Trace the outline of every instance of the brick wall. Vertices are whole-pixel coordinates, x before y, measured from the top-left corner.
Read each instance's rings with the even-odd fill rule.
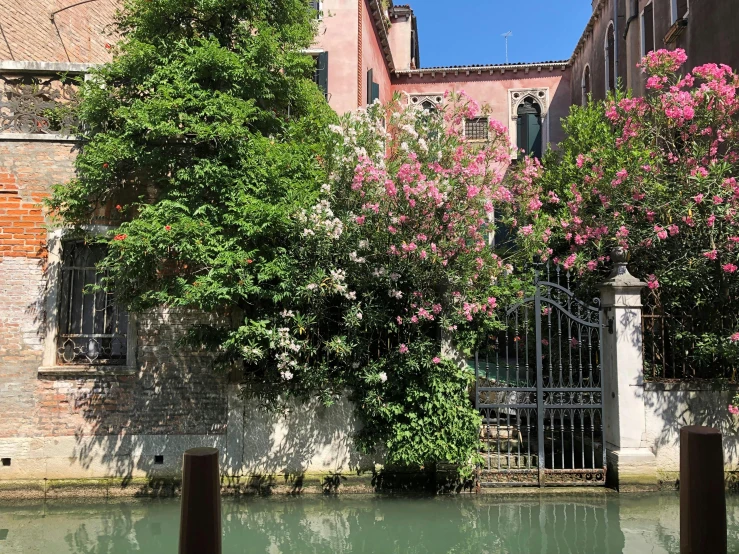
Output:
[[[22,61],[65,62],[100,62],[109,60],[110,52],[105,46],[116,42],[113,26],[115,13],[120,5],[119,0],[97,0],[66,9],[56,14],[52,22],[50,13],[76,3],[66,0],[3,0],[0,4],[0,59]]]

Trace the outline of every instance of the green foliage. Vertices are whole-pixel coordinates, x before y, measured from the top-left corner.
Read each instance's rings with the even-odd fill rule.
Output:
[[[56,187],[49,205],[65,223],[81,226],[95,221],[120,226],[105,239],[110,249],[100,268],[108,275],[103,284],[134,312],[169,305],[219,315],[220,323],[190,328],[187,344],[217,352],[217,367],[240,374],[248,392],[275,410],[290,398],[320,398],[327,406],[349,391],[363,425],[358,440],[367,452],[379,446],[391,464],[416,467],[436,462],[467,464],[476,459],[480,417],[466,396],[471,376],[441,353],[445,336],[469,355],[484,334],[499,327],[495,306],[513,293],[497,279],[512,269],[487,246],[494,204],[512,196],[501,183],[511,156],[504,128],[491,123],[490,140],[473,148],[461,136],[465,118],[477,114],[476,104],[451,97],[449,112],[430,115],[413,108],[373,106],[368,112],[338,121],[311,79],[312,59],[300,52],[313,41],[312,13],[305,0],[129,0],[119,22],[123,40],[115,48],[113,61],[96,70],[81,86],[79,110],[85,142],[77,159],[77,178]]]

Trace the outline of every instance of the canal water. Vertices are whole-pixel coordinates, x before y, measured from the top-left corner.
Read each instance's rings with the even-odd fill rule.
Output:
[[[495,495],[424,497],[351,496],[329,497],[318,496],[223,499],[223,553],[307,554],[320,553],[442,554],[539,554],[679,553],[679,500],[677,494],[651,495],[583,494],[547,496],[505,496]],[[178,499],[149,499],[105,502],[61,500],[35,503],[0,501],[0,553],[35,553],[113,554],[136,553],[165,554],[177,552],[179,511]],[[739,552],[739,497],[728,497],[729,552]]]

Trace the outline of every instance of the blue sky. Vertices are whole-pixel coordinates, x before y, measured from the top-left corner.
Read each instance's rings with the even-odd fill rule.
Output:
[[[509,30],[513,33],[509,41],[509,62],[525,62],[568,59],[581,35],[592,12],[591,0],[408,0],[417,17],[419,30],[421,67],[473,64],[496,64],[505,62],[505,41],[501,35]],[[396,4],[407,3],[396,0]]]

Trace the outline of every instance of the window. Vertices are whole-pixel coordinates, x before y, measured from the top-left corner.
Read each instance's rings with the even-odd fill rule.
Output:
[[[443,100],[443,94],[427,94],[419,95],[411,94],[409,97],[409,101],[411,105],[421,106],[427,113],[436,112],[441,105]]]
[[[606,85],[606,91],[615,91],[617,78],[615,64],[615,50],[616,46],[615,39],[615,34],[613,22],[611,22],[608,27],[605,41]]]
[[[686,18],[688,14],[689,10],[689,0],[671,0],[671,23],[675,23],[677,20]]]
[[[319,0],[310,0],[310,7],[315,11],[316,15],[316,19],[322,19],[322,2]]]
[[[373,77],[373,71],[371,68],[367,73],[367,104],[369,105],[373,104],[375,100],[379,100],[380,96],[380,91],[379,84],[374,82]]]
[[[583,71],[582,79],[581,84],[582,92],[582,96],[581,100],[582,106],[586,106],[588,102],[589,96],[591,92],[591,74],[589,65],[586,65]]]
[[[649,3],[642,12],[641,16],[642,56],[646,55],[646,54],[655,50],[654,29],[653,4]]]
[[[314,56],[315,69],[314,70],[314,81],[323,92],[328,99],[328,52],[320,52]]]
[[[532,155],[540,159],[542,156],[542,127],[541,108],[534,98],[528,96],[519,104],[517,112],[517,147],[522,150],[526,156]]]
[[[489,125],[489,121],[487,117],[478,117],[476,118],[466,119],[465,124],[465,137],[469,140],[488,140]]]
[[[90,245],[80,241],[67,241],[62,246],[61,284],[59,308],[59,326],[56,347],[58,364],[125,365],[127,361],[127,345],[128,315],[126,311],[117,307],[112,294],[104,291],[90,291],[91,286],[100,285],[102,274],[96,269],[96,265],[105,255],[105,246]]]

